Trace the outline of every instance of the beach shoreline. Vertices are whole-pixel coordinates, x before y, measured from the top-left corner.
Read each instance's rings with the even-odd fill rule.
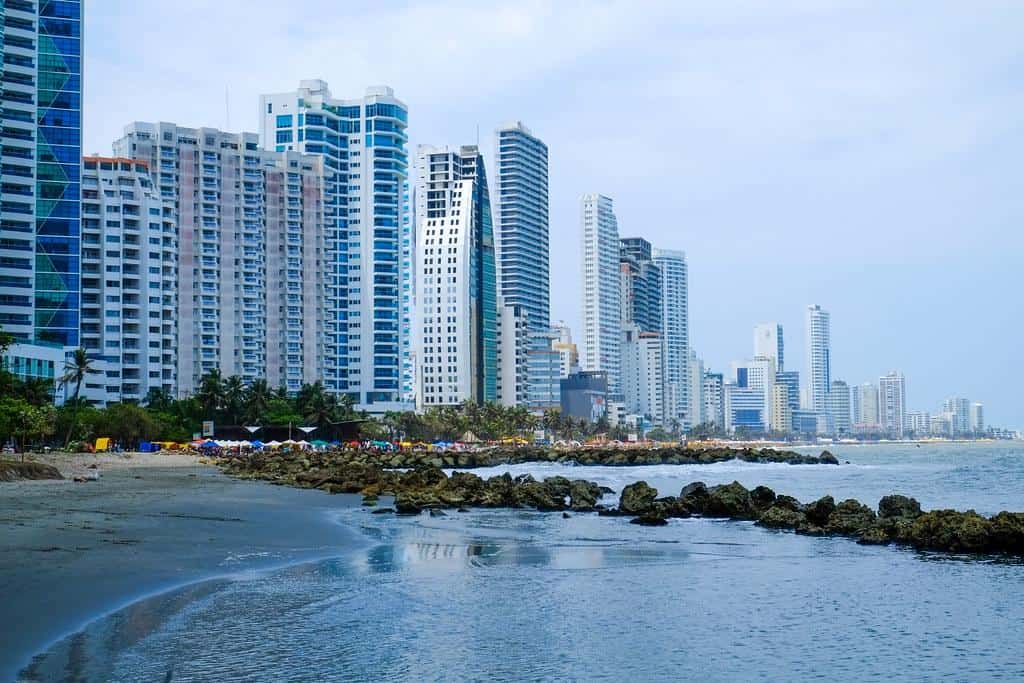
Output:
[[[181,454],[38,455],[34,460],[56,465],[67,477],[98,463],[100,479],[77,484],[72,479],[8,482],[0,485],[0,594],[4,599],[4,619],[19,626],[6,636],[0,652],[0,680],[13,680],[32,658],[89,623],[140,599],[201,581],[344,555],[370,541],[338,521],[339,510],[359,505],[359,497],[310,492],[235,479],[199,462],[196,456]]]

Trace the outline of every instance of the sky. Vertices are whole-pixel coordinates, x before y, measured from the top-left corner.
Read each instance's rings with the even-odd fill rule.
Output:
[[[685,250],[689,262],[691,343],[709,368],[727,372],[731,361],[752,355],[752,327],[761,321],[784,324],[787,368],[803,370],[805,306],[818,303],[832,314],[832,377],[858,385],[897,368],[906,375],[908,408],[936,412],[945,397],[956,395],[984,403],[988,423],[1024,428],[1024,191],[1020,161],[1024,158],[1024,4],[1015,1],[929,2],[779,1],[541,1],[339,3],[332,0],[305,0],[293,11],[272,0],[92,0],[86,13],[84,151],[107,153],[127,122],[140,120],[258,132],[258,95],[294,90],[301,79],[324,78],[336,97],[361,97],[367,85],[388,84],[409,107],[410,144],[473,144],[478,138],[486,156],[493,150],[493,130],[504,121],[521,120],[549,145],[552,315],[580,331],[579,195],[596,191],[614,198],[621,236],[646,236],[656,247]]]

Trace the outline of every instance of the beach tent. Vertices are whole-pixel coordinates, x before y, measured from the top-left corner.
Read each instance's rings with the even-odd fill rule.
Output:
[[[98,452],[109,450],[110,446],[111,439],[107,437],[96,438],[95,447],[95,451]]]
[[[200,444],[200,448],[216,448],[220,446],[214,441],[208,440]]]
[[[281,442],[274,440],[264,443],[263,445],[265,446],[274,449],[278,448],[282,445]]]
[[[253,440],[251,443],[252,448],[259,449],[263,448],[264,444],[264,443],[259,440]]]
[[[317,448],[322,448],[327,446],[328,444],[329,443],[323,440],[312,440],[311,445]]]
[[[154,443],[144,441],[139,443],[139,451],[143,453],[149,453],[156,452],[160,450],[160,446]]]

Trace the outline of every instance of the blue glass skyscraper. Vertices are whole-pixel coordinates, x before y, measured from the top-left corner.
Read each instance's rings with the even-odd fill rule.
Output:
[[[0,45],[3,53],[2,104],[2,180],[0,209],[0,326],[20,340],[38,340],[68,346],[79,345],[81,170],[81,105],[82,7],[78,0],[4,1]]]
[[[325,281],[324,385],[332,392],[349,395],[359,408],[377,414],[406,407],[402,400],[403,349],[408,349],[408,317],[403,314],[403,296],[411,276],[408,258],[403,257],[403,234],[406,224],[405,184],[408,176],[407,134],[408,109],[387,87],[369,88],[363,98],[347,100],[333,99],[325,81],[302,81],[297,92],[261,96],[261,141],[264,148],[280,151],[292,150],[324,156],[325,171],[324,196],[325,252],[322,265]]]

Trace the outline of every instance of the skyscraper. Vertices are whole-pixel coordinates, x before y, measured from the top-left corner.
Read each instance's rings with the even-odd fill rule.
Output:
[[[0,153],[2,164],[2,230],[4,239],[0,244],[0,326],[20,341],[38,341],[65,346],[78,346],[80,326],[80,244],[81,117],[82,7],[78,0],[62,2],[4,2],[0,45],[3,55],[2,73]]]
[[[408,240],[406,191],[408,158],[406,149],[408,110],[388,86],[369,87],[364,97],[346,100],[333,98],[326,82],[319,80],[303,80],[296,91],[260,96],[261,138],[264,148],[279,151],[293,150],[324,157],[324,251],[322,257],[326,280],[323,301],[325,386],[332,392],[349,394],[359,408],[376,414],[407,407],[402,401],[402,365],[408,357],[411,331],[401,302],[412,278],[410,258],[403,258],[403,240]]]
[[[970,405],[970,422],[971,430],[974,435],[979,435],[985,432],[984,410],[983,405],[984,404],[975,402]]]
[[[866,428],[876,428],[881,425],[879,407],[879,392],[878,387],[870,383],[864,383],[854,390],[859,395],[855,402],[859,408],[859,412],[854,418],[854,424]]]
[[[689,405],[686,413],[686,417],[694,427],[706,421],[704,411],[704,362],[691,348],[687,365],[688,401]],[[674,416],[669,413],[669,406],[666,404],[666,424],[670,426],[673,418],[679,421],[682,428],[687,427],[678,416]],[[672,393],[666,391],[666,403],[672,398]]]
[[[829,403],[831,420],[834,434],[841,435],[848,434],[851,430],[850,390],[846,382],[839,380],[833,380],[830,387]]]
[[[665,388],[666,420],[679,420],[685,430],[691,428],[711,418],[701,418],[702,411],[694,412],[691,385],[696,384],[703,386],[703,375],[691,379],[689,362],[690,354],[688,309],[688,268],[685,253],[681,251],[654,248],[652,252],[652,259],[661,271],[661,305],[662,335],[665,348]]]
[[[662,384],[664,373],[663,345],[660,333],[645,331],[634,323],[629,323],[624,326],[624,335],[622,343],[621,384],[627,411],[631,414],[641,415],[652,424],[665,425],[664,402]]]
[[[777,426],[778,431],[788,431],[792,429],[792,419],[796,412],[800,410],[800,377],[798,371],[785,371],[776,373],[775,380],[776,388],[782,387],[785,393],[786,401],[788,407],[786,411],[790,419],[789,423],[784,423],[784,418],[779,416],[773,416],[773,421]]]
[[[619,270],[619,253],[620,247],[617,220],[614,212],[612,199],[598,194],[589,194],[581,196],[581,229],[583,336],[584,351],[582,365],[584,372],[607,372],[608,391],[613,394],[620,392],[620,370],[621,318]]]
[[[417,342],[421,345],[418,361],[419,401],[424,406],[455,405],[470,400],[480,403],[498,400],[498,303],[491,207],[483,158],[476,146],[462,146],[457,150],[421,145],[417,152],[416,225],[417,245],[416,264],[417,300],[419,307]]]
[[[91,358],[102,363],[103,378],[88,377],[82,396],[98,403],[144,400],[150,389],[161,389],[172,395],[176,392],[178,231],[174,218],[174,201],[162,199],[153,184],[147,164],[123,158],[85,158],[82,183],[82,344]],[[95,383],[98,391],[88,390]]]
[[[781,324],[773,323],[763,323],[755,326],[754,331],[754,356],[771,357],[775,359],[777,372],[784,372],[784,353],[783,328]]]
[[[494,224],[500,294],[506,304],[521,305],[527,314],[527,324],[530,331],[545,332],[550,324],[548,169],[548,149],[546,144],[532,134],[526,126],[517,121],[500,126],[495,133],[496,143],[494,178],[495,197]]]
[[[663,327],[662,278],[660,269],[652,260],[651,244],[643,238],[625,238],[620,240],[620,255],[619,264],[621,317],[623,326],[635,323],[642,331],[660,333]]]
[[[971,404],[969,399],[958,397],[952,397],[945,400],[943,404],[943,412],[949,414],[951,418],[951,430],[953,436],[965,436],[972,433],[970,416]]]
[[[704,372],[703,385],[704,408],[703,415],[704,422],[724,429],[725,424],[724,411],[724,379],[721,373]]]
[[[324,318],[324,268],[323,159],[294,152],[270,152],[260,149],[255,133],[230,133],[210,128],[184,128],[171,123],[134,122],[125,128],[125,136],[114,143],[115,155],[146,163],[160,197],[173,204],[178,245],[177,278],[177,391],[182,397],[195,391],[202,376],[215,369],[225,377],[235,375],[248,382],[264,377],[272,387],[282,386],[296,392],[302,384],[323,380],[326,375],[323,356]]]
[[[879,383],[879,414],[881,426],[892,434],[899,437],[903,436],[906,423],[906,392],[905,379],[902,373],[894,371],[880,378]]]
[[[829,409],[828,397],[831,381],[830,332],[830,314],[818,305],[811,305],[807,307],[806,326],[807,341],[806,346],[806,374],[808,403],[807,408],[822,413],[827,413]]]

